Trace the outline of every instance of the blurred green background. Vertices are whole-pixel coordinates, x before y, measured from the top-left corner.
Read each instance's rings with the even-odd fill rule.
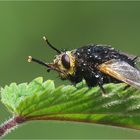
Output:
[[[31,55],[49,62],[54,58],[55,52],[45,46],[42,36],[47,35],[47,36],[52,44],[59,48],[65,48],[70,50],[91,43],[110,44],[114,47],[123,51],[137,55],[140,55],[140,2],[46,2],[0,2],[0,85],[3,86],[12,82],[22,83],[23,82],[28,82],[39,76],[43,76],[45,80],[48,79],[53,79],[57,85],[64,84],[68,84],[68,82],[61,81],[56,73],[54,72],[47,73],[44,67],[35,64],[27,63],[26,59],[28,55]],[[5,137],[6,138],[60,138],[58,139],[67,138],[104,138],[108,139],[115,138],[126,138],[132,139],[140,137],[140,131],[107,126],[81,123],[37,121],[35,122],[31,122],[20,127]],[[9,114],[1,104],[0,109],[0,123],[10,117]]]

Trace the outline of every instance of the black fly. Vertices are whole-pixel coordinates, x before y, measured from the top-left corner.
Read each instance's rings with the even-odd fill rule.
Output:
[[[48,41],[46,37],[43,37],[47,44],[58,53],[52,63],[46,63],[39,60],[31,57],[30,55],[28,59],[29,62],[33,61],[38,63],[47,67],[48,71],[53,70],[57,71],[59,74],[61,79],[65,80],[66,79],[70,80],[71,82],[75,84],[82,81],[84,79],[89,87],[93,87],[97,85],[101,88],[102,92],[105,93],[105,91],[103,87],[103,84],[108,83],[119,83],[124,82],[129,85],[133,86],[140,89],[140,70],[137,68],[136,63],[139,59],[139,57],[129,55],[125,53],[123,53],[107,45],[99,45],[93,44],[84,46],[80,48],[70,51],[61,51],[56,48]]]

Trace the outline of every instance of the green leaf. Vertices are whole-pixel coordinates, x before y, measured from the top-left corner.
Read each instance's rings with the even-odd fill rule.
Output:
[[[75,86],[71,85],[65,86],[60,86],[55,88],[53,80],[47,80],[45,83],[41,77],[34,80],[30,84],[25,83],[17,85],[16,83],[13,83],[9,86],[5,86],[1,91],[1,100],[2,102],[12,114],[23,117],[27,120],[58,120],[75,121],[96,123],[103,124],[119,126],[140,129],[140,91],[136,89],[131,87],[124,90],[126,84],[108,84],[104,85],[107,95],[102,97],[100,87],[89,88],[82,82]]]

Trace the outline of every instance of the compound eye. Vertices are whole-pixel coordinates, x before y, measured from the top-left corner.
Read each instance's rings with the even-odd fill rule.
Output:
[[[62,55],[61,61],[62,61],[63,66],[67,69],[71,68],[70,67],[70,59],[68,55],[67,54],[63,54],[65,55]]]

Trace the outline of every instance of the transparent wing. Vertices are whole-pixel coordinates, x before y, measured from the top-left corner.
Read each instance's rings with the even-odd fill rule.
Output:
[[[100,65],[99,65],[98,69],[104,73],[105,73],[113,77],[130,85],[135,87],[136,88],[140,89],[140,71],[136,68],[133,67],[126,62],[125,61],[115,60],[111,60],[107,62]]]

